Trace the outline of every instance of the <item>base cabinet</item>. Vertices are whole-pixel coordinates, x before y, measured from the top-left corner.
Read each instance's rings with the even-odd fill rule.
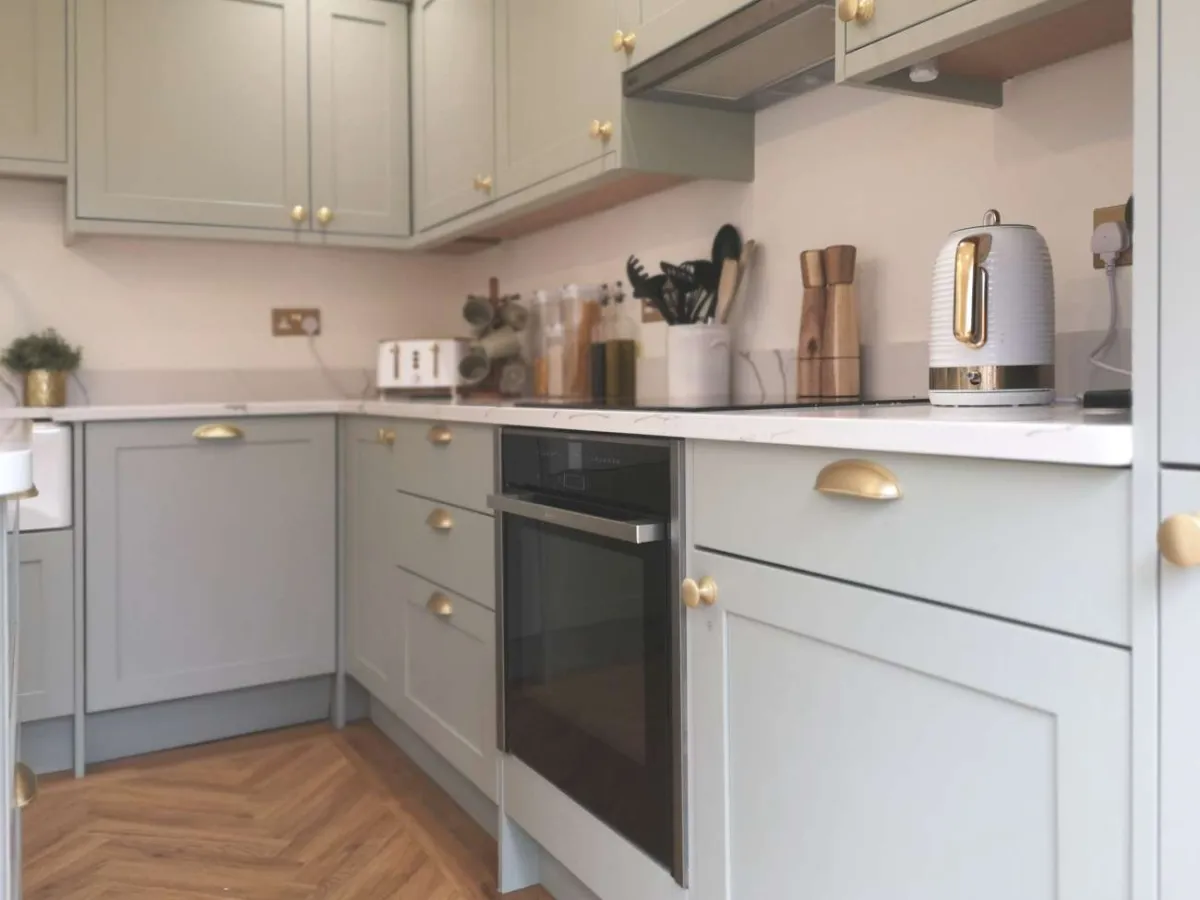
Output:
[[[74,708],[74,664],[75,646],[74,631],[73,532],[69,530],[22,533],[19,542],[19,592],[20,602],[18,636],[18,707],[21,722],[71,715]]]
[[[706,900],[793,896],[867,900],[888,897],[934,900],[1127,900],[1130,880],[1129,656],[1120,649],[708,552],[694,554],[695,574],[717,580],[717,604],[689,613],[693,898]]]
[[[88,424],[85,428],[86,564],[86,710],[93,712],[331,673],[336,669],[336,441],[333,417],[239,418],[222,422],[187,420]]]

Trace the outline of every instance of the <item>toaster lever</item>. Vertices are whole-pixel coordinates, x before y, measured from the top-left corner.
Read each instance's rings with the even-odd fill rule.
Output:
[[[964,239],[958,242],[955,255],[953,328],[955,339],[974,348],[981,348],[987,342],[987,270],[981,265],[982,259],[986,254],[986,247],[981,254],[981,238],[977,236]]]

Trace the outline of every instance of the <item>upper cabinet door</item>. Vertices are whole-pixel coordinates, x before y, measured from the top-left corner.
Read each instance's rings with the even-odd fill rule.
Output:
[[[410,232],[409,181],[409,68],[408,7],[390,0],[311,0],[310,40],[312,200],[315,229],[335,233],[405,236]]]
[[[1179,0],[1169,0],[1161,5],[1161,117],[1160,122],[1161,184],[1170,186],[1160,192],[1160,404],[1161,456],[1164,463],[1200,465],[1200,411],[1195,398],[1195,385],[1200,382],[1200,359],[1194,338],[1200,333],[1200,313],[1195,275],[1195,245],[1200,233],[1196,210],[1200,204],[1200,171],[1194,163],[1200,144],[1200,111],[1194,95],[1196,42],[1200,34],[1200,4]]]
[[[494,0],[418,0],[414,13],[413,86],[415,224],[418,232],[489,203],[495,189],[495,133]]]
[[[623,38],[633,33],[632,46],[628,51],[630,64],[636,64],[654,56],[678,42],[748,4],[751,0],[623,0],[624,14]]]
[[[66,162],[66,0],[0,0],[0,172],[5,168],[4,159],[52,162]]]
[[[77,0],[77,211],[78,217],[279,229],[308,227],[309,178],[308,151],[307,1],[301,0]]]
[[[626,65],[622,54],[613,52],[612,37],[622,23],[620,12],[626,0],[497,0],[497,189],[505,196],[603,157],[617,146],[620,138],[621,72]],[[592,128],[592,122],[604,127],[602,132]]]

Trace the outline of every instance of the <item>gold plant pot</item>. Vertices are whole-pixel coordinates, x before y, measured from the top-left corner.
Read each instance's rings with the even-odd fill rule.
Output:
[[[66,405],[67,385],[68,372],[51,370],[32,370],[24,374],[24,405],[28,407],[61,407]]]

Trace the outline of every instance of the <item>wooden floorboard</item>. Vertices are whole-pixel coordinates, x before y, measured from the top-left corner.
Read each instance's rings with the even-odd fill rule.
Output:
[[[360,722],[339,733],[324,725],[288,729],[97,766],[82,781],[60,775],[43,780],[39,799],[24,812],[24,900],[401,900],[493,900],[496,896],[496,842],[374,726]],[[550,900],[547,892],[534,888],[505,896],[514,900]]]

